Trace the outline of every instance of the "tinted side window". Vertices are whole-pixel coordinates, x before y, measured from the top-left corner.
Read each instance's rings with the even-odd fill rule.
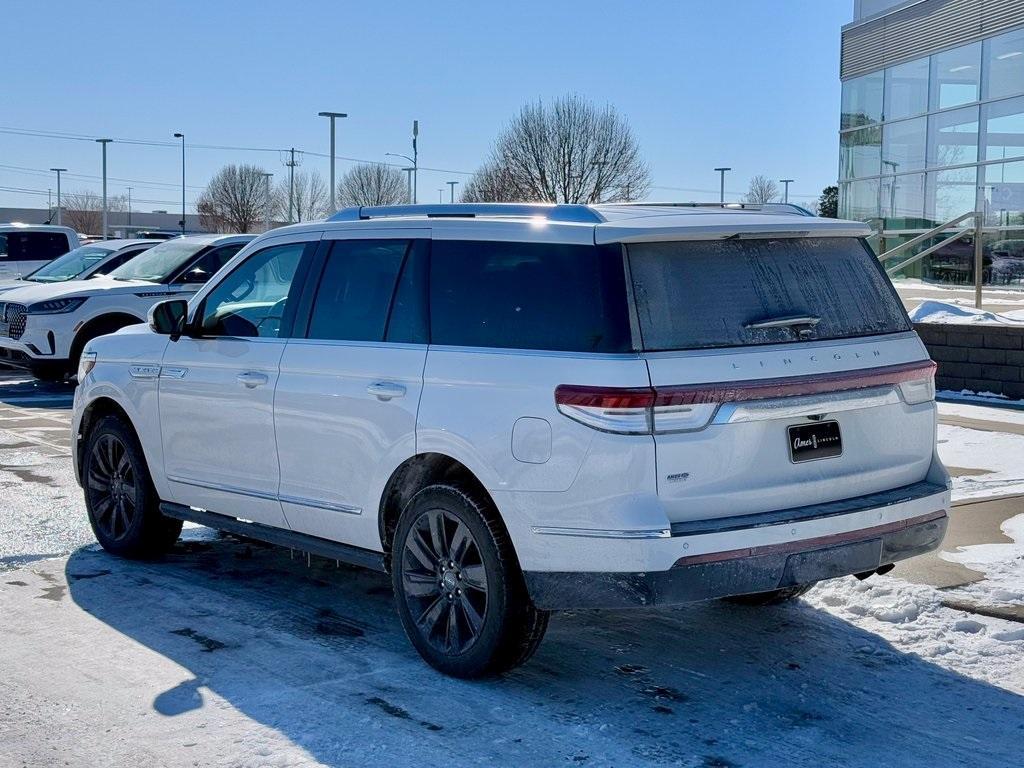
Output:
[[[67,236],[58,232],[8,232],[0,236],[0,255],[6,252],[6,258],[18,261],[49,261],[69,251]]]
[[[389,312],[399,275],[411,242],[406,240],[355,240],[335,242],[328,254],[313,304],[307,337],[315,339],[362,341],[381,341],[384,337]]]
[[[622,252],[619,246],[606,247],[529,243],[458,241],[435,240],[432,245],[430,285],[431,343],[463,346],[594,352],[629,352],[631,342]]]
[[[231,259],[246,243],[237,243],[209,250],[197,259],[176,281],[180,283],[205,283]]]

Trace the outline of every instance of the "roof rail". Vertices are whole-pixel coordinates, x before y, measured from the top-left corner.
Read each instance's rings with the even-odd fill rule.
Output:
[[[694,208],[717,208],[733,210],[747,210],[762,211],[766,210],[777,213],[807,216],[815,215],[801,206],[794,203],[771,202],[767,203],[732,202],[623,202],[621,203],[611,203],[607,205],[637,207],[671,207]]]
[[[578,204],[506,203],[459,203],[455,204],[427,204],[353,207],[342,209],[330,217],[328,221],[352,221],[379,218],[420,216],[430,218],[515,217],[539,217],[550,221],[594,224],[604,222],[606,218],[590,206]]]

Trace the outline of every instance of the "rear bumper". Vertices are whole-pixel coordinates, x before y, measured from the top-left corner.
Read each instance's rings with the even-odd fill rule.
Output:
[[[890,505],[889,511],[914,509],[912,516],[874,516],[888,519],[871,525],[849,526],[854,518],[864,519],[865,509],[838,511],[814,523],[830,522],[829,529],[818,529],[812,536],[770,540],[760,544],[757,539],[780,526],[771,523],[721,533],[736,536],[741,545],[692,554],[694,548],[683,545],[679,556],[666,570],[617,572],[597,571],[525,571],[525,579],[534,604],[545,609],[592,608],[617,608],[673,605],[728,596],[763,592],[858,573],[871,572],[882,566],[937,549],[941,545],[947,526],[948,491],[936,492],[936,486],[924,483],[917,485],[917,493],[932,492]],[[782,525],[795,532],[803,526],[792,520]],[[685,541],[687,536],[673,536],[671,542]]]

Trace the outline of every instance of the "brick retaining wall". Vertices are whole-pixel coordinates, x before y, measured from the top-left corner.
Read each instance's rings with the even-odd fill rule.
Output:
[[[916,323],[915,328],[937,364],[936,387],[940,390],[987,392],[1003,395],[1012,399],[1024,399],[1024,327],[981,324],[971,325]]]

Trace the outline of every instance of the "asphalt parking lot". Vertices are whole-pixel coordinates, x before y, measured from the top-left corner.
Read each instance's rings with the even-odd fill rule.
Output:
[[[159,563],[112,559],[94,544],[69,463],[70,386],[41,385],[7,372],[0,375],[0,689],[0,765],[333,765],[482,765],[865,766],[1008,765],[1017,762],[1024,733],[1024,666],[1010,621],[951,611],[917,588],[886,578],[816,590],[794,604],[755,611],[713,602],[667,611],[563,613],[554,617],[548,636],[532,663],[499,680],[469,683],[445,678],[424,665],[406,641],[392,607],[388,578],[190,526],[173,552]],[[850,597],[866,587],[901,610],[900,622],[880,624]],[[951,634],[963,647],[935,650]]]

